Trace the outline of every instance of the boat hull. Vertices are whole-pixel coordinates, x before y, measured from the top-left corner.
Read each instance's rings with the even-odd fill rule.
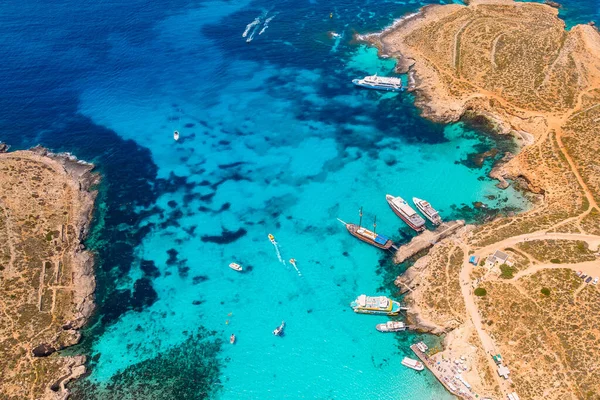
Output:
[[[380,244],[371,239],[361,235],[358,232],[359,227],[357,225],[353,224],[346,224],[346,227],[349,233],[360,240],[370,244],[378,248],[386,250],[390,249],[393,244],[392,240],[388,240],[385,244]]]
[[[387,200],[388,204],[394,213],[408,225],[409,227],[417,232],[421,232],[425,230],[425,225],[418,226],[414,224],[403,214],[398,210],[394,206],[389,200]]]
[[[366,84],[359,81],[361,80],[355,79],[352,82],[355,86],[364,88],[369,89],[383,91],[396,92],[400,92],[404,90],[404,88],[402,87],[393,87],[381,86]]]
[[[388,327],[384,324],[381,324],[376,326],[376,330],[380,332],[386,333],[389,332],[396,332],[405,331],[406,329],[406,327],[396,328],[391,328],[393,329],[387,328]],[[384,325],[382,326],[379,325]]]
[[[351,307],[355,313],[361,314],[380,315],[395,316],[399,315],[401,309],[401,305],[397,302],[392,300],[392,308],[389,310],[385,309],[363,308],[358,305],[355,301],[350,304]]]

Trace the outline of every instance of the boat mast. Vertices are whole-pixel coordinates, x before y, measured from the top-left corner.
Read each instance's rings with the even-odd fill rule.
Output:
[[[359,224],[359,228],[361,227],[363,214],[362,207],[362,205],[359,211],[359,217],[360,215]]]
[[[376,216],[374,216],[374,220],[373,227],[374,228],[373,232],[376,233]]]

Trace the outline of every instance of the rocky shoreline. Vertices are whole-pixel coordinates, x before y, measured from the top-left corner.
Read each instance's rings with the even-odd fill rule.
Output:
[[[65,399],[70,395],[66,385],[86,372],[85,363],[87,358],[83,355],[71,356],[62,356],[54,353],[78,343],[81,339],[81,331],[95,310],[94,293],[96,287],[93,254],[85,248],[83,243],[89,232],[92,219],[97,192],[94,188],[100,181],[100,175],[93,172],[94,165],[80,160],[68,153],[53,153],[40,146],[28,150],[7,152],[8,146],[0,144],[0,162],[11,162],[16,165],[26,165],[22,168],[29,170],[34,166],[39,166],[46,171],[47,176],[57,178],[50,181],[63,188],[52,188],[66,196],[71,196],[66,202],[69,212],[67,221],[52,237],[48,232],[46,240],[56,240],[57,248],[64,252],[57,262],[51,261],[56,259],[55,252],[45,253],[48,258],[42,271],[42,278],[50,274],[48,265],[57,265],[56,272],[52,272],[52,280],[56,279],[56,283],[40,281],[40,296],[52,290],[52,319],[65,318],[54,322],[43,330],[48,331],[43,335],[35,335],[24,346],[30,349],[32,360],[32,368],[38,369],[36,362],[49,363],[53,367],[36,380],[37,384],[31,390],[37,398],[59,400]],[[67,278],[68,288],[62,289],[65,285],[60,285],[58,281],[61,270],[61,262],[70,274]],[[59,303],[59,290],[68,290],[69,301]],[[42,207],[53,200],[35,195]],[[39,304],[41,315],[43,306],[41,296]],[[41,219],[46,215],[42,211]],[[42,388],[40,384],[45,381]]]

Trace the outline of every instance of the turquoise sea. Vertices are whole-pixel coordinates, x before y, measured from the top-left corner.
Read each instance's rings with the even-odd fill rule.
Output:
[[[477,168],[470,157],[492,148],[512,149],[510,142],[461,123],[444,126],[421,119],[409,93],[387,94],[353,88],[350,79],[369,74],[391,74],[395,62],[378,58],[376,51],[353,41],[353,34],[377,31],[426,4],[422,2],[334,0],[329,2],[309,1],[91,1],[61,0],[52,4],[29,0],[5,4],[0,12],[0,139],[17,149],[39,144],[94,162],[103,176],[93,229],[86,245],[97,253],[97,311],[80,345],[67,351],[89,355],[89,374],[71,387],[73,399],[446,399],[450,397],[428,372],[417,373],[399,365],[414,340],[436,341],[434,337],[412,333],[379,334],[374,327],[386,317],[355,315],[348,304],[361,293],[399,297],[391,281],[408,266],[393,266],[390,255],[353,239],[336,218],[357,223],[359,207],[364,207],[363,223],[369,226],[377,215],[377,230],[401,243],[409,240],[413,233],[387,208],[385,194],[427,198],[446,219],[462,218],[475,223],[501,212],[523,210],[528,204],[512,188],[501,192],[487,176],[493,160]],[[597,2],[570,1],[561,12],[570,24],[600,19]],[[271,332],[284,319],[287,325],[284,337],[274,337]],[[267,237],[270,232],[278,240],[282,262]],[[243,265],[243,274],[226,267],[232,260]],[[476,209],[474,202],[484,202],[488,209]],[[173,141],[173,130],[181,132],[180,141]],[[231,333],[238,337],[235,345],[228,344]],[[298,272],[287,260],[296,258]]]

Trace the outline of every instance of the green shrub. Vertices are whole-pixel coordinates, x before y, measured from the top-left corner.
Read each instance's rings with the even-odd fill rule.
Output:
[[[556,258],[554,258],[550,260],[550,262],[556,264],[560,264],[561,262],[561,260]]]
[[[546,296],[549,296],[550,294],[550,290],[547,288],[545,287],[541,289],[541,293]]]
[[[514,273],[516,270],[515,268],[510,266],[506,264],[501,264],[503,265],[500,265],[501,274],[500,277],[504,279],[509,279],[513,278],[514,274]]]
[[[480,287],[475,289],[474,294],[481,297],[486,295],[487,293],[486,289]]]

